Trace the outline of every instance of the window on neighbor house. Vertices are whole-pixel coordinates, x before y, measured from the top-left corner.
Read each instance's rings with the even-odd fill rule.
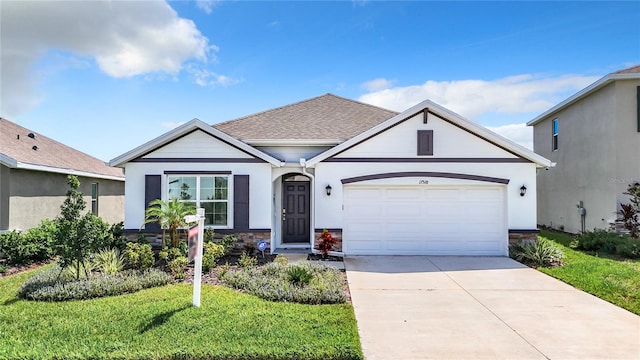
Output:
[[[98,216],[98,196],[99,198],[98,189],[98,183],[92,183],[91,186],[91,206],[92,214]]]
[[[552,150],[557,152],[558,148],[558,139],[559,129],[558,124],[558,120],[557,118],[552,121]]]
[[[201,207],[205,209],[205,225],[223,228],[229,226],[229,176],[223,175],[170,175],[168,178],[168,199],[176,198],[184,202],[192,204],[196,208]]]

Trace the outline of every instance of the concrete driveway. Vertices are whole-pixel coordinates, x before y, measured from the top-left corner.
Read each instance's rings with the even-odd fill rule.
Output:
[[[346,271],[364,354],[367,360],[388,359],[640,359],[640,317],[505,257],[395,256],[357,256],[345,258]]]

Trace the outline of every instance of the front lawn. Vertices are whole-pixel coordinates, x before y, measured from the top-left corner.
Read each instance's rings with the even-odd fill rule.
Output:
[[[580,289],[628,310],[640,316],[640,262],[635,260],[619,260],[598,257],[574,250],[568,246],[572,239],[569,235],[542,230],[539,235],[555,241],[565,254],[564,266],[548,268],[537,269]]]
[[[38,302],[21,300],[16,297],[17,290],[31,273],[24,273],[0,279],[0,359],[116,359],[362,359],[355,318],[351,305],[309,305],[270,302],[223,287],[203,285],[201,308],[191,307],[192,287],[186,284],[169,285],[145,290],[132,294],[88,300],[57,302]]]

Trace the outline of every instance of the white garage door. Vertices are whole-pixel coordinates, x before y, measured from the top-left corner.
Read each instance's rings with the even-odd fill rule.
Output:
[[[347,185],[344,189],[344,203],[343,246],[346,254],[421,254],[444,255],[506,255],[508,240],[504,186],[369,186]]]

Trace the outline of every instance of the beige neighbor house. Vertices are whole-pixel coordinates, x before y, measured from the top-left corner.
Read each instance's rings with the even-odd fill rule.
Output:
[[[236,233],[243,242],[265,241],[272,252],[294,249],[307,250],[314,248],[316,240],[325,228],[342,241],[333,249],[345,255],[403,254],[476,255],[508,255],[508,241],[536,237],[536,171],[552,165],[550,161],[427,99],[400,113],[329,94],[214,125],[194,119],[112,160],[111,165],[126,168],[126,191],[125,228],[137,231],[144,222],[145,209],[151,200],[176,198],[205,209],[205,224],[219,234]],[[145,224],[143,232],[151,232],[151,224]]]
[[[537,217],[539,224],[573,233],[596,228],[609,228],[615,221],[621,202],[628,202],[628,197],[623,194],[629,185],[640,180],[640,65],[609,74],[530,121],[527,125],[534,126],[534,151],[558,164],[539,174],[537,180],[538,213]]]
[[[107,166],[104,162],[5,119],[0,118],[0,232],[11,230],[26,230],[39,224],[43,219],[56,217],[68,191],[67,176],[71,174],[77,176],[81,183],[80,191],[84,192],[87,209],[110,223],[122,222],[124,218],[124,175],[121,169]]]

